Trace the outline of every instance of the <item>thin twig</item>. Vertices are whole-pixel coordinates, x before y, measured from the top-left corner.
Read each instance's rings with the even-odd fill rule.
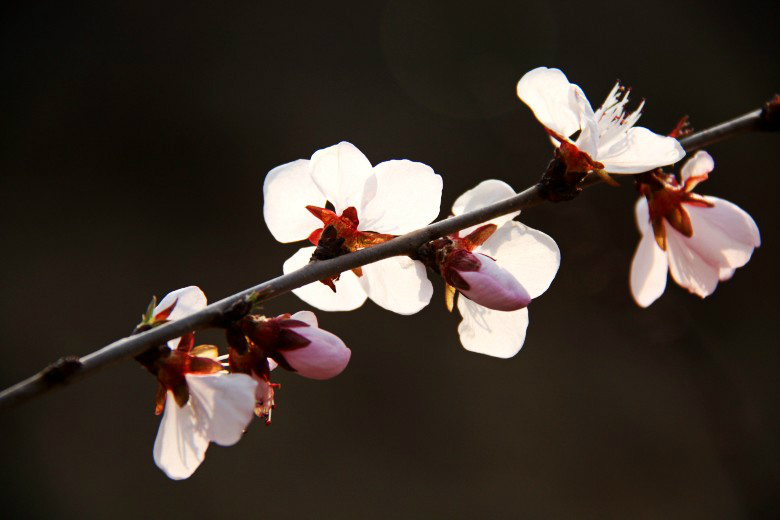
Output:
[[[541,204],[545,200],[538,186],[532,186],[519,194],[486,207],[435,223],[378,245],[332,259],[312,263],[292,273],[275,278],[211,304],[202,310],[179,320],[173,321],[139,334],[123,338],[79,359],[71,356],[63,358],[31,377],[3,391],[0,395],[0,408],[10,407],[40,395],[52,389],[78,380],[116,362],[136,356],[151,348],[189,332],[219,325],[230,308],[251,295],[259,295],[256,301],[265,301],[287,293],[296,288],[365,265],[395,256],[413,255],[422,244],[502,215]],[[687,152],[745,132],[761,130],[765,110],[757,110],[680,140]],[[595,184],[586,179],[585,185]]]

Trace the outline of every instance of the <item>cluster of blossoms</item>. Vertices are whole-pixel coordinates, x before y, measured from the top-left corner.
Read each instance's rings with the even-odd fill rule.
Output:
[[[193,332],[146,352],[137,358],[158,380],[155,414],[163,414],[153,452],[155,463],[172,479],[188,479],[202,462],[210,441],[226,447],[237,443],[255,414],[270,424],[274,401],[274,391],[279,385],[271,382],[271,371],[278,366],[312,379],[328,379],[341,373],[349,362],[351,352],[337,336],[319,328],[316,317],[309,310],[270,318],[249,313],[227,326],[228,354],[219,356],[218,347],[211,345],[194,346],[195,336]],[[146,330],[166,322],[183,318],[206,307],[206,297],[198,287],[192,286],[171,292],[155,306],[151,305],[137,330]]]
[[[679,179],[661,169],[685,157],[676,132],[666,137],[636,126],[642,106],[630,113],[626,111],[629,91],[617,83],[601,107],[594,111],[582,90],[557,69],[539,68],[528,72],[517,84],[517,93],[542,124],[554,145],[554,157],[540,185],[551,200],[561,200],[576,193],[578,183],[590,173],[611,181],[610,174],[634,174],[641,196],[635,212],[642,237],[631,267],[630,288],[637,303],[645,308],[665,290],[667,268],[676,282],[701,297],[711,294],[719,280],[725,280],[747,262],[760,241],[757,227],[748,214],[727,201],[692,193],[714,167],[711,156],[700,151],[682,167]],[[404,315],[417,313],[430,303],[433,292],[429,271],[443,278],[447,306],[451,312],[456,305],[462,318],[457,331],[465,349],[505,359],[516,355],[525,341],[529,304],[549,288],[560,266],[560,252],[553,238],[516,221],[517,211],[429,242],[410,255],[381,260],[292,290],[305,303],[325,311],[352,311],[370,299],[382,308]],[[194,346],[194,332],[138,357],[158,379],[157,413],[163,416],[154,450],[155,462],[172,478],[187,478],[203,460],[209,441],[228,446],[237,442],[255,414],[270,423],[277,386],[270,378],[276,366],[313,379],[328,379],[344,371],[351,352],[338,337],[319,328],[314,313],[303,311],[269,318],[248,312],[225,326],[229,353],[220,357],[216,346]],[[263,186],[265,222],[279,242],[309,241],[282,265],[285,275],[315,261],[327,260],[373,246],[428,225],[439,216],[443,180],[429,165],[405,160],[392,160],[373,165],[354,145],[343,142],[269,171]],[[171,293],[145,315],[141,329],[183,317],[207,306],[204,294],[194,286]],[[516,196],[512,186],[491,178],[463,194],[452,205],[452,216],[461,215]]]

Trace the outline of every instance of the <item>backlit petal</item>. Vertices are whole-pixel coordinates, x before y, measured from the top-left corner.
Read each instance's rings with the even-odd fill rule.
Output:
[[[492,310],[477,304],[466,298],[459,297],[457,306],[463,318],[458,327],[458,331],[461,343],[467,350],[500,358],[509,358],[518,353],[524,343],[528,322],[528,308],[507,312]]]
[[[376,193],[372,199],[364,201],[364,206],[359,212],[360,224],[358,229],[390,234],[403,234],[425,226],[437,218],[440,210],[442,187],[442,178],[434,172],[432,168],[422,163],[405,160],[393,160],[381,163],[374,167],[374,173],[376,177]]]
[[[326,198],[314,182],[310,174],[310,160],[298,160],[277,167],[270,171],[266,176],[263,187],[263,195],[264,201],[263,212],[266,224],[276,240],[285,243],[307,239],[312,231],[322,227],[322,222],[305,209],[308,204],[318,207],[325,207]]]
[[[191,286],[176,290],[166,295],[154,309],[153,314],[156,315],[161,311],[166,309],[176,301],[176,305],[168,317],[169,321],[180,319],[203,309],[207,306],[207,298],[200,288],[196,286]]]
[[[638,229],[640,233],[644,233],[651,225],[649,214],[647,198],[641,196],[637,201],[635,208],[635,217]]]
[[[291,315],[290,319],[304,322],[305,323],[312,327],[318,327],[318,321],[315,314],[310,311],[300,311]]]
[[[700,150],[693,156],[687,160],[680,170],[681,180],[683,184],[690,178],[709,174],[714,168],[714,160],[706,151]]]
[[[202,375],[189,374],[185,376],[190,393],[190,402],[196,414],[200,426],[206,433],[209,440],[224,446],[229,446],[237,443],[254,415],[256,381],[246,374],[238,374],[216,373],[218,374]]]
[[[502,200],[512,197],[516,194],[512,188],[506,183],[502,181],[494,179],[489,179],[480,183],[475,187],[467,191],[458,197],[452,207],[452,214],[455,216],[481,208]],[[495,218],[481,224],[470,227],[460,231],[459,234],[462,238],[466,236],[477,228],[490,223],[494,224],[499,227],[504,223],[509,221],[521,213],[518,211]]]
[[[414,261],[407,257],[394,257],[363,266],[363,276],[359,278],[359,282],[371,300],[381,307],[399,314],[408,315],[418,312],[429,303],[433,293],[433,287],[427,276],[426,269],[421,262]]]
[[[512,221],[504,224],[483,244],[474,251],[490,256],[495,259],[498,265],[510,272],[514,277],[528,292],[531,298],[535,298],[545,292],[552,282],[560,264],[560,252],[554,240],[547,235],[539,231],[528,227],[518,222]]]
[[[676,139],[656,134],[645,128],[635,127],[627,131],[626,138],[610,141],[609,146],[604,147],[600,146],[597,155],[594,159],[604,164],[606,172],[617,174],[628,174],[645,172],[659,167],[674,164],[685,156],[684,150]]]
[[[668,266],[667,255],[657,244],[652,229],[647,229],[643,234],[632,261],[630,276],[630,285],[632,294],[637,304],[642,307],[647,307],[662,295],[666,286]]]
[[[366,200],[374,196],[376,183],[370,163],[363,153],[350,143],[342,142],[336,145],[318,151],[311,157],[311,175],[318,188],[334,206],[337,214],[341,214],[348,207],[362,208],[364,199],[364,192],[366,192]]]
[[[169,478],[177,480],[185,479],[192,475],[204,459],[209,441],[205,432],[198,428],[196,417],[192,406],[188,403],[183,407],[179,407],[174,400],[172,392],[167,392],[165,407],[153,448],[153,456],[156,464]]]
[[[293,290],[294,294],[310,305],[326,311],[348,311],[353,310],[361,306],[367,297],[356,276],[350,270],[341,274],[340,279],[335,282],[337,292],[333,292],[330,288],[318,281]],[[283,264],[283,272],[287,274],[303,267],[308,264],[315,247],[311,246],[301,249]]]
[[[680,286],[685,288],[690,292],[703,298],[711,294],[715,289],[719,279],[720,269],[707,263],[697,252],[690,248],[687,238],[670,226],[666,226],[667,244],[667,254],[671,276]]]
[[[559,69],[540,67],[530,71],[523,76],[517,84],[517,94],[520,99],[527,104],[537,118],[543,125],[564,137],[570,136],[580,129],[580,119],[579,108],[576,103],[572,103],[571,90],[577,85],[572,85]]]
[[[734,268],[741,267],[747,263],[751,257],[755,247],[760,244],[760,238],[756,224],[749,215],[737,206],[725,200],[708,197],[709,201],[714,203],[714,207],[702,207],[686,204],[685,208],[690,216],[693,235],[688,241],[689,246],[711,265],[719,267]]]

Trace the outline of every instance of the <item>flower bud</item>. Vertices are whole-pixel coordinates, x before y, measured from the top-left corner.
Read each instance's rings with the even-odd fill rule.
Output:
[[[346,367],[351,356],[351,352],[340,338],[333,334],[317,327],[317,321],[313,313],[306,311],[301,311],[291,316],[290,320],[281,321],[282,326],[305,338],[309,342],[306,346],[279,350],[280,354],[291,367],[302,376],[314,379],[329,379],[341,373]]]
[[[512,274],[498,265],[492,258],[479,253],[475,254],[461,248],[452,252],[445,261],[445,266],[442,273],[449,284],[459,290],[461,294],[478,304],[491,309],[502,311],[512,311],[524,308],[532,301],[528,292],[516,279]]]

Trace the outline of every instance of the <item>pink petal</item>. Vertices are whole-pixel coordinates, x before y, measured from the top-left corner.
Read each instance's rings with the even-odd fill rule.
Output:
[[[513,311],[526,307],[531,301],[529,294],[521,284],[507,271],[490,258],[481,254],[473,255],[480,263],[479,269],[475,271],[460,271],[459,274],[470,287],[468,290],[461,290],[462,294],[474,302],[491,309],[502,311]]]
[[[693,235],[690,239],[690,246],[694,249],[709,263],[714,266],[733,268],[741,267],[747,263],[752,255],[754,248],[760,246],[760,235],[757,226],[749,214],[734,204],[725,200],[713,197],[704,197],[708,202],[712,203],[714,207],[702,207],[686,204],[685,208],[690,215]]]
[[[302,335],[311,342],[308,346],[296,349],[281,351],[285,359],[301,376],[309,378],[322,380],[334,377],[342,372],[346,367],[349,361],[351,353],[342,340],[330,332],[314,327],[301,327],[293,329],[296,333]]]
[[[312,327],[318,327],[318,321],[315,314],[310,311],[300,311],[291,315],[290,319],[304,322],[305,323]]]
[[[373,198],[364,200],[364,207],[358,208],[360,222],[359,229],[398,235],[412,231],[431,223],[439,215],[442,189],[442,178],[434,172],[432,168],[422,163],[405,160],[393,160],[378,164],[373,170],[376,180],[376,192]]]
[[[276,167],[268,173],[263,184],[263,213],[266,224],[276,240],[284,243],[305,240],[316,229],[322,227],[322,222],[306,210],[306,206],[325,207],[326,198],[314,182],[310,174],[310,160],[298,160]]]
[[[630,285],[632,294],[637,304],[641,307],[647,307],[662,295],[665,290],[667,278],[668,264],[666,252],[657,245],[654,234],[651,227],[643,233],[631,264]]]

